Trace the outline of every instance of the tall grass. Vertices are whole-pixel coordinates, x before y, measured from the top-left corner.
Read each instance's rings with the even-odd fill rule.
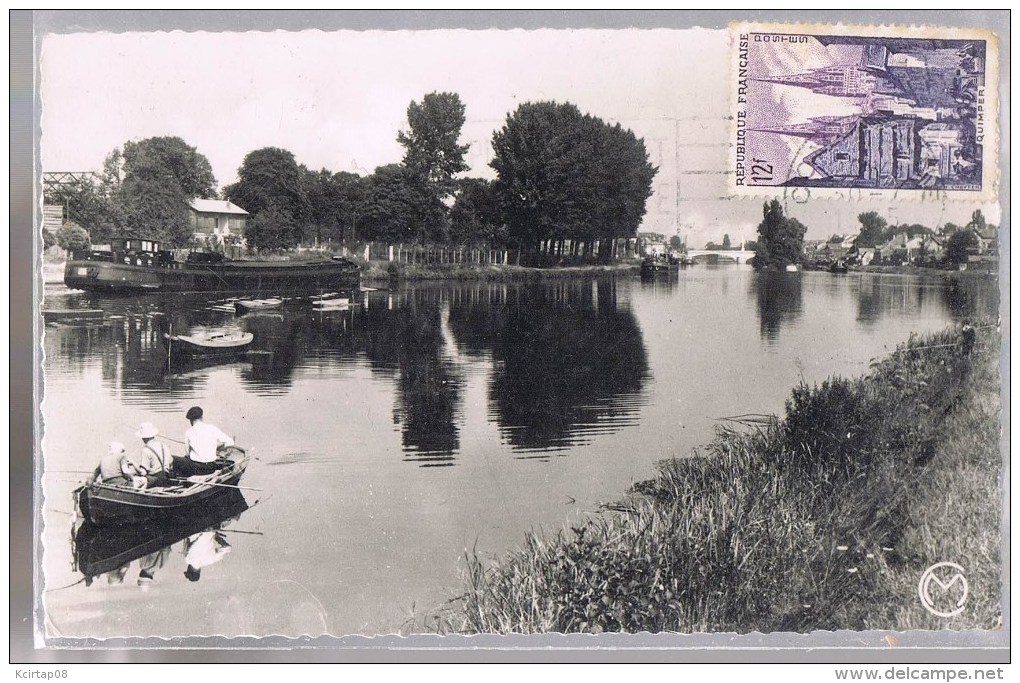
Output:
[[[574,529],[549,538],[529,534],[522,548],[489,567],[473,553],[467,556],[466,592],[431,627],[454,632],[810,631],[820,629],[993,628],[1000,620],[999,550],[1000,492],[998,335],[990,331],[980,336],[973,353],[965,354],[956,331],[910,339],[860,379],[831,379],[817,387],[798,386],[787,403],[785,418],[756,423],[752,432],[725,430],[701,453],[660,463],[658,477],[635,486],[626,499]],[[964,613],[949,620],[925,612],[917,597],[917,581],[926,566],[949,560],[964,565],[972,592]]]

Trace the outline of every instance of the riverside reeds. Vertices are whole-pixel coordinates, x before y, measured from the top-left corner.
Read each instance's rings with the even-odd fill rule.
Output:
[[[473,553],[467,556],[467,590],[432,626],[442,631],[478,632],[807,631],[821,629],[995,628],[1000,618],[1000,488],[998,335],[987,328],[971,352],[963,346],[958,330],[912,338],[859,379],[831,379],[818,387],[797,386],[787,404],[785,419],[756,420],[750,433],[721,428],[715,441],[702,452],[661,462],[657,478],[636,485],[625,499],[568,532],[550,538],[529,534],[523,548],[488,567]],[[962,614],[946,619],[926,612],[917,597],[918,578],[929,565],[948,560],[964,565],[971,593]]]

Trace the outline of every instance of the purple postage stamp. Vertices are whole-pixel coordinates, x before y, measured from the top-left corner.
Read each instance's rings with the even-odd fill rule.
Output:
[[[735,196],[764,196],[782,194],[803,200],[810,196],[860,197],[887,194],[920,198],[933,195],[962,200],[987,200],[996,198],[998,137],[997,68],[998,51],[995,36],[989,32],[924,28],[803,25],[789,24],[738,24],[731,27],[733,58],[732,104],[731,189]]]

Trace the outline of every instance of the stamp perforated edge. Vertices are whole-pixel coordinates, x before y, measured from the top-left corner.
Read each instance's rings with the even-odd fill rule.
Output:
[[[873,199],[899,201],[986,203],[997,202],[1000,176],[999,165],[999,122],[1000,110],[999,99],[1000,81],[998,36],[991,30],[955,27],[949,27],[829,23],[759,22],[730,22],[728,29],[729,67],[728,110],[730,142],[727,158],[727,193],[730,198],[783,199],[803,204],[813,199],[829,199],[852,201]],[[739,107],[736,84],[740,67],[740,34],[754,32],[767,32],[789,34],[967,40],[986,40],[985,88],[986,140],[983,146],[981,190],[849,188],[804,187],[776,185],[738,185],[736,181],[736,147]]]

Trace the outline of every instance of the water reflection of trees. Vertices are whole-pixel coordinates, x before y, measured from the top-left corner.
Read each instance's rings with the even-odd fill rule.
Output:
[[[240,366],[240,386],[255,393],[274,394],[289,390],[297,368],[340,367],[344,363],[367,363],[373,373],[387,377],[395,386],[394,422],[400,426],[405,457],[424,466],[451,465],[460,446],[460,418],[468,363],[491,364],[490,409],[507,441],[516,449],[547,449],[577,443],[595,431],[617,429],[634,415],[649,368],[636,316],[618,301],[614,280],[560,280],[539,284],[475,283],[458,286],[414,286],[401,291],[376,292],[347,311],[325,314],[301,308],[235,317],[232,312],[204,305],[195,310],[164,301],[159,305],[122,311],[124,317],[93,328],[56,330],[55,347],[67,366],[99,358],[105,381],[116,385],[125,399],[157,404],[200,389],[211,367],[200,362],[181,368],[167,363],[164,333],[185,334],[202,329],[239,328],[255,334],[250,353]]]
[[[863,276],[859,282],[857,293],[857,321],[868,326],[874,326],[886,316],[918,315],[931,308],[941,308],[957,321],[967,318],[993,318],[997,316],[999,303],[998,289],[983,278],[951,276],[947,278],[906,278],[899,276]]]
[[[470,339],[476,348],[484,345],[490,347],[495,366],[489,396],[505,440],[519,449],[551,449],[581,442],[588,433],[616,429],[635,411],[648,370],[647,357],[638,324],[631,310],[619,306],[614,280],[566,281],[533,286],[498,288],[477,305],[460,306],[451,311],[451,324],[458,338]]]
[[[395,423],[400,424],[405,457],[426,466],[452,465],[453,455],[459,448],[459,430],[456,417],[464,376],[445,354],[451,341],[444,337],[443,320],[447,305],[442,289],[420,288],[388,296],[374,305],[370,302],[355,326],[355,334],[362,339],[364,351],[376,371],[388,374],[396,372],[398,394],[393,416]]]
[[[802,273],[796,273],[763,271],[756,274],[751,281],[751,295],[755,298],[759,319],[761,338],[771,341],[778,341],[782,325],[792,323],[800,317],[802,310]]]
[[[940,289],[942,304],[954,319],[961,320],[966,318],[975,319],[996,319],[999,314],[999,290],[997,286],[980,276],[954,276],[949,278]]]

